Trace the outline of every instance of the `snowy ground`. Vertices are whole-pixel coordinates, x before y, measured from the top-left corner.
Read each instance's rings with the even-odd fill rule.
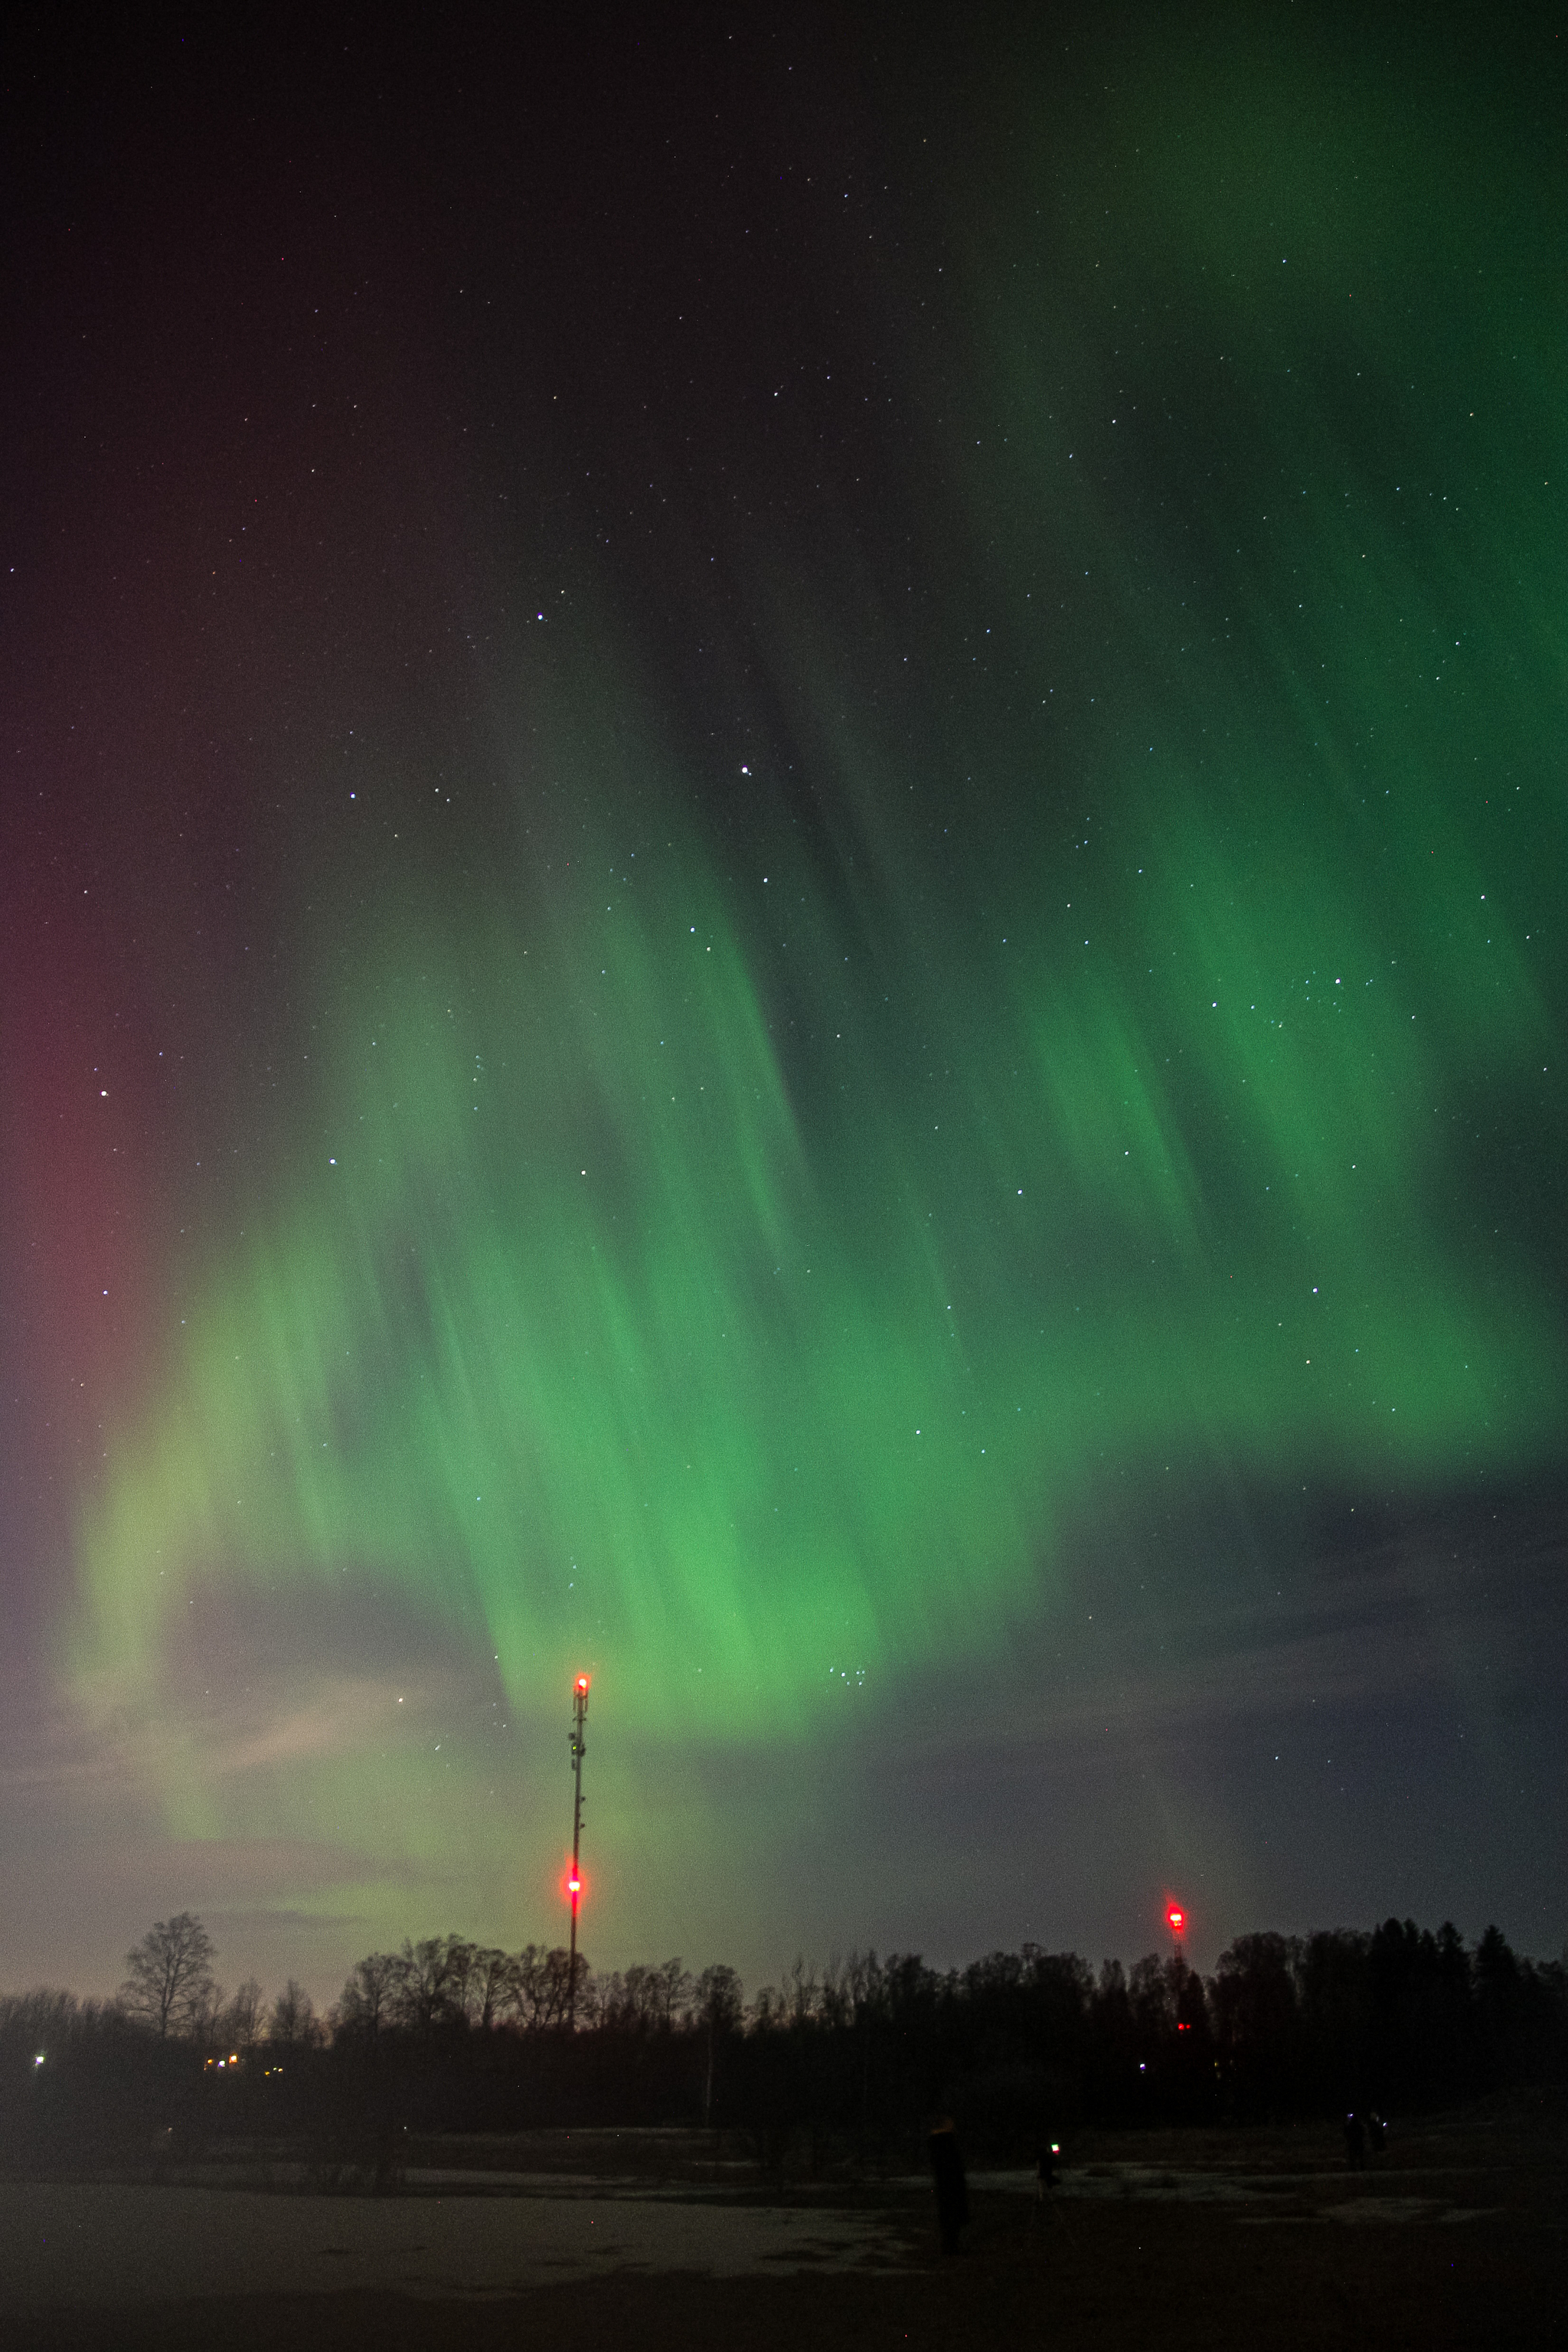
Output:
[[[637,2200],[455,2195],[384,2200],[148,2186],[0,2182],[0,2306],[116,2305],[211,2296],[335,2291],[361,2285],[441,2298],[512,2294],[534,2285],[615,2271],[698,2271],[720,2277],[865,2267],[896,2260],[900,2247],[890,2218],[878,2213]]]

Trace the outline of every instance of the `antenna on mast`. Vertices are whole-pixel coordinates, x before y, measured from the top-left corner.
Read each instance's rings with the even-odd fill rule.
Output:
[[[589,1692],[589,1676],[579,1673],[574,1684],[573,1700],[574,1717],[570,1747],[574,1780],[574,1835],[571,1870],[567,1883],[571,1908],[568,1999],[568,2029],[574,2030],[575,2002],[577,1985],[577,1928],[582,1884],[580,1859],[582,1819],[582,1774],[585,1743],[584,1730]]]

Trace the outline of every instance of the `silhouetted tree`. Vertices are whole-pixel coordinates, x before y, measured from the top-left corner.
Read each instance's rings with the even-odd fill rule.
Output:
[[[253,1976],[238,1988],[223,2015],[220,2038],[228,2041],[235,2049],[242,2051],[251,2046],[258,2038],[261,2029],[263,2000],[261,1985]]]
[[[1476,2023],[1481,2058],[1488,2081],[1496,2084],[1509,2080],[1513,2071],[1513,2061],[1527,2000],[1525,1977],[1520,1962],[1496,1925],[1489,1925],[1476,1948],[1474,1969]]]
[[[472,2020],[484,2032],[491,2032],[508,2005],[516,1968],[515,1960],[504,1951],[489,1948],[476,1948],[468,1978],[468,1996]]]
[[[268,2027],[268,2037],[270,2042],[294,2048],[310,2047],[321,2038],[312,1999],[297,1979],[290,1977],[274,2003]]]
[[[510,2014],[526,2032],[542,2031],[565,2023],[569,2008],[570,1956],[565,1947],[549,1948],[530,1943],[509,1961],[503,1983],[497,1990],[497,2007]],[[592,2022],[597,2011],[592,1969],[585,1955],[577,1953],[576,1990],[579,2023]]]
[[[1128,1996],[1140,2057],[1152,2063],[1169,2053],[1176,2022],[1174,1989],[1168,1962],[1157,1954],[1151,1954],[1134,1963],[1128,1980]]]
[[[467,1949],[456,1937],[435,1937],[413,1943],[405,1939],[396,1963],[396,1975],[392,1992],[392,2009],[395,2021],[413,2032],[423,2034],[449,2020],[456,1993],[452,1951],[455,1947],[459,1954]]]
[[[671,2031],[678,2016],[689,2001],[691,1979],[677,1958],[658,1967],[637,1965],[605,1979],[597,1989],[596,2018],[601,2027],[612,2032],[640,2034]]]
[[[702,2034],[704,2046],[703,2126],[711,2125],[719,2053],[725,2042],[740,2034],[744,2014],[743,1988],[735,1969],[720,1963],[703,1970],[692,1989],[689,2011],[693,2023]]]
[[[444,2022],[466,2025],[470,2022],[470,2001],[478,1992],[478,1947],[463,1938],[449,1935],[445,1940],[445,1970],[439,2015]]]
[[[1292,1948],[1284,1937],[1271,1932],[1239,1937],[1220,1957],[1213,1987],[1215,2039],[1220,2063],[1244,2108],[1256,2113],[1272,2112],[1286,2104],[1294,2053],[1297,1995]]]
[[[739,2033],[744,2016],[743,1987],[735,1969],[721,1963],[702,1970],[691,1990],[691,2016],[704,2031],[723,2033]]]
[[[334,2011],[334,2030],[349,2036],[363,2036],[374,2043],[390,2020],[393,1997],[398,1981],[399,1961],[392,1955],[372,1953],[353,1965]]]
[[[225,2038],[227,2011],[227,2001],[225,1989],[213,1979],[204,1993],[193,2000],[186,2023],[189,2037],[203,2049],[213,2049]]]
[[[1299,2026],[1299,2093],[1306,2104],[1326,2113],[1342,2112],[1360,2104],[1365,2094],[1371,2038],[1370,1937],[1363,1931],[1336,1930],[1314,1932],[1299,1948],[1296,1964]]]
[[[212,1999],[215,1988],[211,1963],[217,1957],[215,1945],[199,1918],[187,1910],[154,1926],[127,1956],[128,1975],[120,1992],[125,2010],[154,2024],[163,2039],[174,2029],[188,2026]]]

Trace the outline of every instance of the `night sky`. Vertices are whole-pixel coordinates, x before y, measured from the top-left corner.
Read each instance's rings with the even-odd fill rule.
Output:
[[[114,45],[38,15],[6,37],[0,447],[0,1981],[110,1990],[153,1918],[199,1910],[230,1981],[297,1974],[329,1999],[361,1952],[448,1928],[505,1946],[563,1939],[570,1677],[591,1670],[584,1944],[594,1962],[730,1959],[750,1981],[859,1945],[959,1962],[1000,1944],[1138,1955],[1180,1894],[1204,1965],[1236,1934],[1415,1916],[1553,1954],[1568,1936],[1568,1365],[1564,1301],[1568,44],[1507,15],[1244,10],[962,19],[947,35],[739,10],[695,33],[313,16],[128,19]]]

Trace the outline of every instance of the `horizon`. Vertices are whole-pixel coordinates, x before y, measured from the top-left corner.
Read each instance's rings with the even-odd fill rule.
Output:
[[[1151,1958],[1165,1963],[1175,1958],[1206,1984],[1213,1984],[1220,1960],[1249,1937],[1278,1935],[1289,1946],[1303,1946],[1317,1935],[1371,1937],[1391,1923],[1435,1937],[1453,1927],[1468,1954],[1473,1957],[1486,1936],[1497,1930],[1495,1921],[1471,1935],[1453,1920],[1414,1921],[1388,1913],[1365,1926],[1342,1922],[1293,1932],[1256,1927],[1240,1930],[1206,1962],[1192,1956],[1185,1935],[1134,1953],[1091,1955],[1070,1943],[1050,1950],[1026,1940],[1017,1947],[998,1947],[958,1959],[935,1958],[921,1949],[831,1948],[819,1957],[799,1952],[777,1969],[756,1976],[735,1970],[742,1995],[749,2010],[760,1995],[786,1987],[799,1968],[809,1984],[819,1984],[858,1960],[882,1963],[912,1958],[945,1979],[995,1958],[1035,1955],[1047,1958],[1076,1958],[1084,1962],[1097,1979],[1114,1964],[1129,1973],[1135,1965]],[[211,1966],[223,2000],[253,1979],[259,1982],[263,2010],[268,2009],[288,1983],[298,1983],[312,2002],[316,2023],[330,2030],[339,2000],[363,1953],[345,1962],[340,1979],[330,1992],[289,1970],[276,1987],[256,1978],[255,1970],[222,1971],[223,1947],[216,1939]],[[694,1981],[706,1969],[731,1966],[721,1954],[699,1962],[679,1953],[596,1967],[590,1953],[579,1950],[579,1961],[588,1981],[608,1980],[633,1967],[680,1966],[683,1976]],[[115,2005],[130,1981],[123,1977],[107,1991],[64,1983],[0,1986],[0,2000],[20,1999],[31,1994],[66,1994],[79,2000]],[[1554,1955],[1519,1950],[1505,1936],[1517,1959],[1534,1967],[1568,1965],[1568,1946]],[[529,1937],[516,1950],[564,1955],[566,1944]],[[450,1928],[437,1935],[435,1940],[458,1940],[481,1951],[501,1949]],[[388,1957],[399,1958],[405,1943],[416,1948],[426,1938],[409,1937],[388,1948]],[[236,1985],[225,1982],[225,1973],[237,1976]],[[195,1915],[204,1929],[207,1920]]]

